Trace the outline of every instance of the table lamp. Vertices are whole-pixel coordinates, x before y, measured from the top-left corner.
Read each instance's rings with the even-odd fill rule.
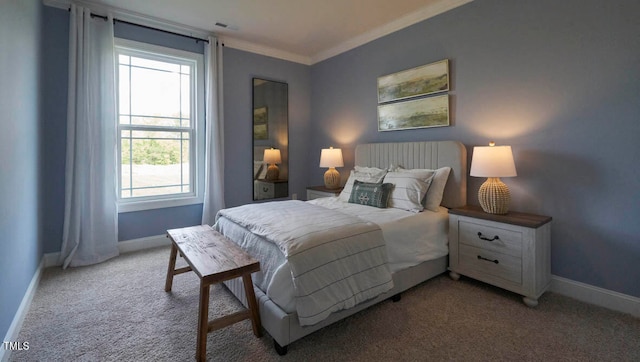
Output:
[[[344,166],[342,154],[341,149],[334,149],[332,146],[328,149],[322,149],[321,152],[320,163],[320,167],[328,167],[329,169],[325,172],[324,177],[324,181],[326,189],[336,189],[340,187],[340,176],[339,172],[334,167],[342,167]]]
[[[281,163],[281,153],[279,149],[270,148],[264,150],[264,154],[263,161],[268,164],[268,167],[265,179],[271,181],[279,179],[279,169],[276,164]]]
[[[495,146],[495,142],[490,142],[489,146],[474,146],[470,172],[470,176],[481,177],[487,177],[487,179],[481,186],[478,193],[478,199],[482,208],[486,213],[495,214],[504,214],[508,213],[510,198],[509,188],[500,179],[500,177],[512,177],[517,175],[513,157],[512,151],[510,146]]]

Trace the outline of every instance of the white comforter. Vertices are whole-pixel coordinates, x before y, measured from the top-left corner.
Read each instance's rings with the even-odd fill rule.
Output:
[[[324,319],[333,312],[352,307],[359,303],[372,298],[391,289],[393,284],[387,263],[386,248],[381,229],[377,224],[334,210],[299,201],[294,200],[247,205],[221,210],[216,219],[225,218],[247,229],[253,233],[275,244],[285,256],[291,270],[295,292],[296,311],[301,325],[312,325]]]
[[[425,261],[437,259],[448,254],[448,210],[441,206],[437,212],[427,210],[417,213],[394,208],[386,208],[382,209],[374,207],[344,202],[338,197],[327,197],[312,200],[307,202],[327,208],[339,210],[343,213],[357,216],[362,219],[375,223],[382,229],[384,238],[387,245],[387,253],[389,266],[392,273],[421,263]]]

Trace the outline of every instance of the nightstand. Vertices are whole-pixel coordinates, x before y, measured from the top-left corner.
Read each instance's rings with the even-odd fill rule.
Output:
[[[339,195],[343,188],[343,187],[336,189],[329,189],[324,186],[308,186],[307,189],[307,200],[312,200],[317,198],[337,196]]]
[[[288,196],[288,180],[273,180],[259,179],[254,181],[254,198],[260,200],[258,199],[262,199],[283,198]]]
[[[522,295],[524,303],[531,308],[538,304],[538,299],[548,288],[551,280],[550,265],[550,239],[551,217],[514,212],[503,215],[487,214],[479,207],[467,206],[462,208],[449,210],[449,267],[451,279],[457,280],[464,275]]]

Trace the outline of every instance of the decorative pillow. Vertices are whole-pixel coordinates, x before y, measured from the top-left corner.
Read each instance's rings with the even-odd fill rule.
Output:
[[[451,169],[450,167],[443,167],[435,170],[425,169],[412,169],[414,170],[405,169],[400,166],[395,169],[398,171],[416,171],[433,172],[435,173],[426,194],[423,204],[426,209],[437,212],[442,201],[444,191]]]
[[[355,180],[348,202],[351,203],[376,207],[381,208],[386,208],[388,204],[390,194],[393,188],[393,185],[389,183],[367,183]]]
[[[424,208],[422,202],[432,181],[435,172],[430,170],[401,170],[399,171],[389,172],[385,175],[384,182],[394,184],[395,186],[391,194],[389,202],[389,207],[397,208],[413,212],[421,212]]]
[[[427,193],[425,203],[425,208],[432,211],[437,212],[442,201],[445,187],[450,173],[451,169],[450,167],[443,167],[438,169],[437,169],[430,187]]]
[[[381,183],[383,180],[387,170],[385,170],[373,167],[365,167],[355,166],[351,172],[349,177],[339,197],[341,201],[348,202],[349,198],[350,198],[353,185],[356,180],[363,182],[372,183]]]

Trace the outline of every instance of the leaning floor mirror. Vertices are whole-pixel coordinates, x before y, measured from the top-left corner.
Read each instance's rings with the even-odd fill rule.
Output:
[[[253,200],[261,200],[288,197],[288,87],[287,83],[257,78],[253,78],[253,166]]]

